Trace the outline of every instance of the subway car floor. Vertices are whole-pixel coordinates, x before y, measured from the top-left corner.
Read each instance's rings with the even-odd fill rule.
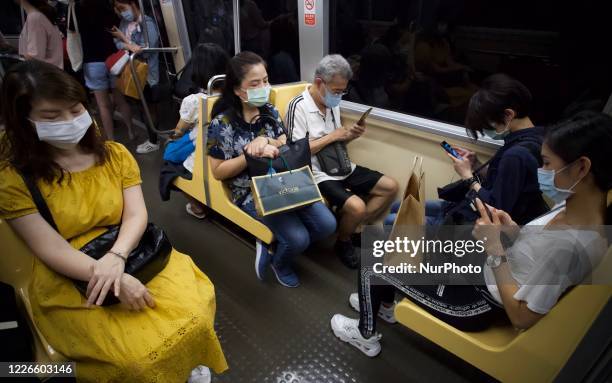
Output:
[[[175,248],[191,257],[214,283],[217,301],[216,328],[229,365],[229,371],[213,377],[213,382],[300,383],[347,382],[363,383],[376,382],[480,382],[493,380],[489,376],[399,324],[392,325],[381,323],[378,329],[382,334],[382,351],[376,358],[370,359],[351,346],[338,340],[331,331],[329,325],[332,314],[337,313],[358,317],[348,304],[348,295],[356,289],[356,272],[343,266],[333,252],[332,240],[314,246],[297,259],[297,269],[302,285],[294,290],[280,286],[270,271],[265,282],[258,281],[254,271],[254,240],[235,229],[228,229],[217,216],[199,221],[185,212],[185,197],[174,191],[169,202],[161,202],[158,190],[158,178],[162,155],[161,151],[143,155],[135,154],[142,173],[144,193],[150,220],[159,224],[166,230]],[[145,139],[145,132],[136,128],[140,140],[128,141],[122,124],[117,124],[117,139],[125,144],[134,154],[136,145]]]

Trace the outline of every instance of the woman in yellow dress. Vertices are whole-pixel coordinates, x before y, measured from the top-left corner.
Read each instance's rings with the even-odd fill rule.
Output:
[[[36,257],[29,291],[34,320],[52,347],[76,363],[77,379],[85,381],[149,382],[174,382],[197,381],[197,374],[189,372],[202,370],[201,364],[221,373],[228,368],[214,329],[215,297],[213,284],[189,257],[173,250],[167,266],[145,286],[135,278],[124,272],[124,259],[139,242],[148,221],[137,163],[125,147],[115,142],[103,142],[86,108],[86,94],[82,87],[70,76],[49,64],[31,61],[16,65],[4,77],[1,96],[2,113],[6,131],[0,138],[0,215],[28,245]],[[77,250],[111,226],[121,224],[118,238],[109,252],[98,261]],[[58,228],[59,234],[40,215],[21,176],[25,172],[33,176]],[[74,286],[73,280],[89,281],[87,298],[83,297]],[[100,306],[107,294],[114,294],[122,303],[109,306]]]

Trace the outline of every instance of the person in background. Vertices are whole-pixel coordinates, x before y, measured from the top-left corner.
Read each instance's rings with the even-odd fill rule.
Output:
[[[114,36],[117,49],[124,49],[134,53],[139,53],[147,44],[142,27],[147,29],[149,49],[159,47],[159,34],[155,21],[140,10],[138,0],[114,0],[115,10],[121,19],[119,27],[114,26],[110,33]],[[157,112],[157,104],[159,100],[159,53],[148,53],[138,56],[147,62],[148,66],[147,82],[144,89],[145,100],[149,103],[152,117],[156,122]],[[144,154],[159,150],[159,146],[157,133],[147,124],[148,140],[137,146],[136,153]],[[123,94],[114,88],[113,96],[122,114],[127,113],[123,116],[130,131],[132,118],[130,108]]]
[[[455,147],[456,152],[463,158],[458,159],[448,154],[456,172],[483,202],[509,213],[519,224],[523,224],[546,212],[548,208],[538,187],[537,170],[541,163],[540,150],[544,132],[543,128],[535,127],[529,115],[532,98],[530,91],[520,82],[504,74],[495,74],[485,79],[477,93],[471,98],[466,119],[467,133],[477,140],[480,133],[494,140],[503,140],[504,144],[495,154],[489,163],[478,175],[472,173],[481,165],[474,152],[461,148]],[[455,206],[450,201],[426,201],[425,213],[427,225],[438,225],[443,223],[447,213]],[[466,223],[475,222],[477,215],[469,206],[455,212],[459,220]],[[396,203],[392,208],[392,214],[386,218],[386,224],[393,224],[400,203]]]
[[[364,268],[360,274],[359,293],[352,293],[349,300],[352,307],[360,312],[360,320],[352,319],[336,313],[331,320],[331,328],[336,336],[371,357],[375,356],[381,351],[380,334],[375,332],[377,316],[388,322],[394,322],[394,296],[396,287],[409,299],[438,318],[463,331],[482,331],[497,320],[499,314],[505,316],[515,328],[524,330],[533,326],[553,308],[567,289],[583,282],[601,263],[608,249],[610,239],[602,226],[612,224],[612,170],[609,165],[609,149],[612,145],[612,118],[605,114],[586,111],[548,128],[541,151],[543,166],[537,170],[538,185],[541,191],[556,204],[554,209],[521,227],[508,212],[489,206],[490,216],[481,200],[476,202],[480,217],[477,221],[473,232],[476,239],[484,242],[487,259],[483,269],[483,286],[463,285],[405,286],[388,275],[384,276],[385,284],[373,284],[374,273],[371,268]],[[502,246],[501,232],[515,242],[510,246]]]
[[[262,218],[258,217],[251,192],[245,152],[252,156],[274,158],[278,156],[280,147],[286,143],[286,137],[282,121],[278,111],[269,102],[270,86],[264,60],[255,53],[244,51],[231,58],[227,68],[225,84],[221,98],[215,104],[212,111],[214,118],[209,126],[208,141],[208,151],[212,173],[215,179],[227,182],[231,191],[233,203],[254,218],[263,222],[272,232],[276,240],[276,249],[273,255],[261,241],[257,241],[255,268],[258,279],[263,279],[269,264],[279,283],[286,287],[299,287],[299,279],[294,270],[295,257],[305,251],[311,243],[329,236],[336,230],[336,222],[333,215],[324,204],[320,202],[289,212],[270,215]],[[268,119],[252,123],[259,115],[270,115],[278,123],[272,124]]]
[[[346,94],[348,83],[352,76],[352,71],[348,62],[341,55],[328,55],[323,58],[316,69],[313,84],[289,103],[286,117],[288,130],[292,132],[295,140],[309,136],[313,172],[320,191],[330,204],[340,210],[338,239],[335,246],[336,252],[343,264],[350,268],[357,268],[359,263],[359,252],[355,250],[351,237],[360,225],[370,222],[388,209],[398,190],[398,185],[395,180],[379,172],[351,163],[351,173],[347,176],[335,176],[324,173],[315,155],[327,146],[336,142],[349,142],[360,137],[365,131],[365,125],[342,126],[339,106],[342,96]]]
[[[36,325],[53,348],[78,365],[76,373],[79,380],[129,382],[151,381],[172,382],[195,382],[204,365],[220,373],[228,368],[214,329],[215,303],[214,287],[208,278],[193,262],[191,258],[172,249],[167,266],[145,285],[124,271],[126,257],[139,243],[147,225],[148,216],[141,188],[140,171],[134,158],[123,145],[102,139],[87,109],[87,93],[74,78],[50,64],[34,60],[13,66],[1,84],[2,112],[8,128],[0,138],[0,217],[23,239],[34,255],[32,282],[29,286],[29,300]],[[78,250],[112,225],[120,225],[119,235],[110,250],[97,261]],[[23,178],[27,173],[39,189],[57,226],[57,231],[41,216]],[[75,288],[74,281],[89,281],[86,298]],[[120,303],[109,306],[100,306],[107,295],[117,297]]]
[[[19,38],[19,54],[23,56],[27,59],[35,59],[47,62],[63,70],[64,62],[62,40],[62,36],[56,25],[57,11],[48,4],[46,0],[19,0],[19,2],[27,14],[27,18]]]
[[[114,86],[111,76],[105,64],[105,60],[117,50],[112,37],[108,32],[114,26],[118,24],[118,18],[107,0],[82,0],[76,3],[75,10],[83,47],[83,69],[86,87],[94,93],[105,135],[108,140],[114,140],[113,106],[110,95]],[[120,102],[118,105],[124,118],[130,115],[129,104]],[[126,122],[130,139],[133,138],[131,119]]]
[[[225,73],[226,66],[229,60],[229,56],[222,47],[214,43],[201,43],[195,48],[191,59],[192,73],[192,82],[197,89],[193,89],[194,93],[184,98],[179,111],[180,117],[172,137],[175,140],[181,138],[184,134],[189,134],[189,139],[195,148],[197,138],[199,134],[198,122],[200,101],[207,93],[207,85],[209,81],[213,76]],[[186,194],[185,195],[188,200],[186,207],[187,213],[199,219],[205,218],[205,207],[201,202]],[[194,150],[181,164],[189,173],[193,173],[195,154]],[[175,176],[170,180],[165,180],[164,184],[168,190],[161,190],[162,200],[166,200],[169,198],[170,186],[175,177],[180,175],[173,171],[172,172]],[[162,169],[162,174],[168,174],[168,169]],[[220,89],[215,87],[212,93],[217,93]],[[173,164],[169,167],[173,168],[177,166]]]

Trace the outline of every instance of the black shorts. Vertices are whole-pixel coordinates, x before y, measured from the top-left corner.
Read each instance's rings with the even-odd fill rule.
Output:
[[[322,194],[331,205],[337,208],[342,208],[346,201],[353,195],[357,195],[363,198],[370,194],[371,191],[383,175],[382,173],[357,165],[354,171],[346,178],[340,181],[330,180],[319,183],[318,186]]]

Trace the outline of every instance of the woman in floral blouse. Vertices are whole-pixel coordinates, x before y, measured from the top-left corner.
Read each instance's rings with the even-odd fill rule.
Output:
[[[250,183],[244,151],[252,156],[274,158],[279,154],[278,148],[287,142],[282,121],[275,107],[268,103],[270,88],[265,63],[261,57],[251,52],[241,52],[229,61],[222,97],[214,106],[212,113],[215,117],[210,123],[208,137],[208,153],[211,158],[211,166],[214,177],[227,182],[232,193],[232,201],[244,211],[269,227],[277,240],[275,253],[271,254],[264,244],[258,241],[255,268],[258,279],[262,279],[269,263],[280,284],[286,287],[298,287],[299,280],[293,268],[293,260],[308,247],[310,243],[327,237],[335,231],[336,221],[329,209],[321,202],[290,212],[277,214],[261,218],[257,216],[250,188]],[[266,119],[252,124],[260,114],[270,115],[276,120],[277,125]]]

